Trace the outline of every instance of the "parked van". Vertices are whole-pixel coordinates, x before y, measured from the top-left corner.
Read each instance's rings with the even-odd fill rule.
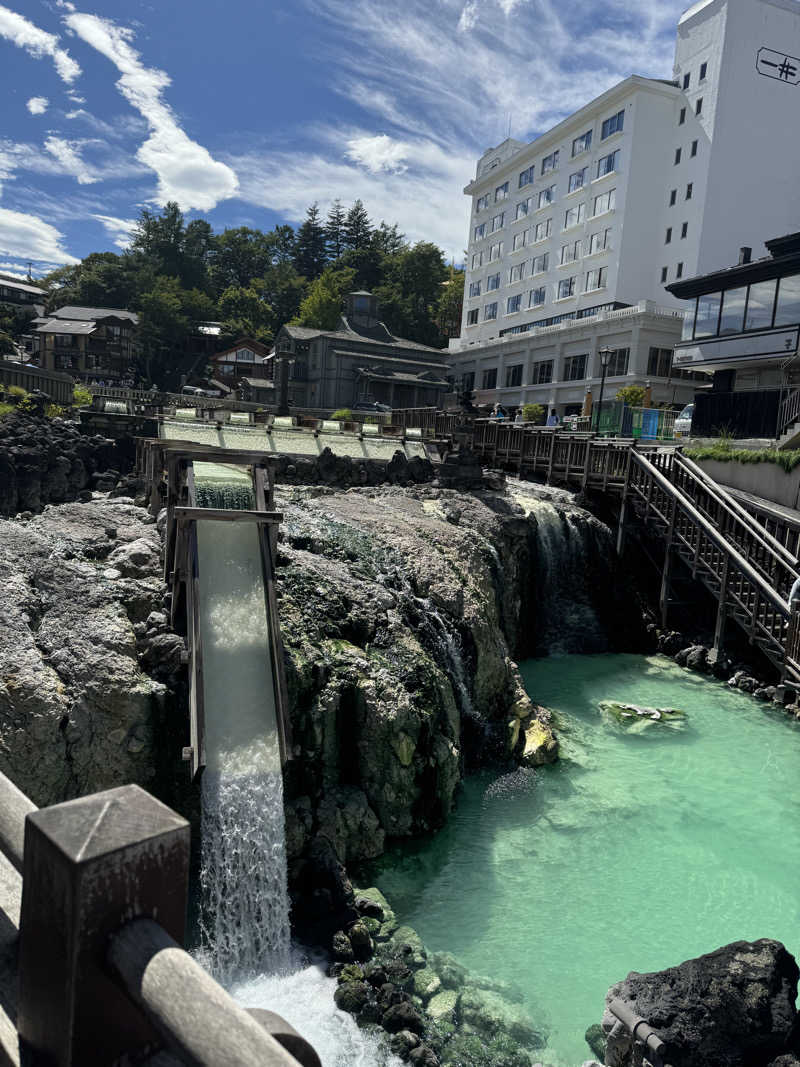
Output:
[[[683,408],[677,417],[674,424],[674,429],[675,437],[687,437],[691,435],[691,427],[694,409],[694,404],[690,403]]]

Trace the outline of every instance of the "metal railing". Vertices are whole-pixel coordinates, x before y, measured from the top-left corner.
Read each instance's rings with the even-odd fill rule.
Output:
[[[124,786],[40,810],[0,772],[0,851],[3,855],[0,900],[5,944],[18,939],[18,970],[0,979],[13,988],[0,988],[0,1063],[71,1067],[91,1063],[115,1063],[149,1050],[168,1049],[171,1063],[221,1067],[321,1067],[316,1051],[280,1017],[244,1010],[183,948],[189,877],[189,823],[137,786]]]
[[[634,1045],[641,1049],[647,1061],[654,1067],[670,1067],[664,1060],[667,1053],[667,1046],[661,1037],[650,1025],[646,1020],[636,1014],[633,1009],[619,998],[614,998],[608,1005],[608,1011],[616,1018],[615,1029],[619,1026],[624,1027],[631,1035]]]
[[[800,420],[800,389],[795,389],[786,396],[781,403],[779,413],[777,432],[777,437],[782,437],[789,427]]]

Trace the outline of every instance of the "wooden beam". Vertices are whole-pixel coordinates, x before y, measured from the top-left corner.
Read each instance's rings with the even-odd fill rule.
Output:
[[[209,520],[235,522],[258,522],[266,524],[279,523],[283,520],[283,513],[272,511],[238,510],[176,506],[172,511],[177,522],[204,520]]]

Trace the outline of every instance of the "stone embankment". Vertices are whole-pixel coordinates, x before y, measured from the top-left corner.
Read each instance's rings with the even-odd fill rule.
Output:
[[[98,435],[89,436],[81,433],[78,424],[62,418],[49,419],[38,416],[15,413],[3,419],[0,440],[0,515],[11,516],[23,512],[38,513],[47,503],[62,503],[79,499],[89,499],[93,490],[107,491],[115,487],[130,465],[130,447]]]

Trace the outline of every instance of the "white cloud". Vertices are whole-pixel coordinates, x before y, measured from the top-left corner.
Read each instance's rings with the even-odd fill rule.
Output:
[[[24,260],[62,264],[74,264],[80,261],[69,254],[62,246],[63,235],[54,227],[37,216],[0,208],[0,254],[20,257]]]
[[[67,90],[67,94],[66,94],[71,101],[78,104],[82,104],[86,103],[86,98],[77,92],[73,90]]]
[[[59,37],[42,30],[24,17],[0,4],[0,37],[4,37],[36,58],[51,56],[59,76],[66,84],[71,84],[81,73],[81,68],[65,49],[59,46]]]
[[[65,24],[87,43],[109,59],[121,73],[117,86],[124,97],[147,121],[152,135],[137,150],[137,158],[157,174],[158,182],[157,203],[162,204],[175,199],[185,211],[192,208],[204,211],[212,210],[219,202],[236,195],[238,187],[237,175],[229,166],[213,158],[206,148],[189,138],[178,123],[173,112],[162,99],[162,94],[171,82],[166,72],[144,66],[137,51],[131,45],[132,31],[100,17],[81,13],[70,13],[64,17]]]
[[[136,219],[125,219],[99,214],[93,214],[92,217],[98,221],[101,222],[109,236],[113,238],[115,243],[119,248],[124,249],[129,245],[132,234],[137,224]]]
[[[46,97],[36,96],[29,99],[26,105],[29,112],[33,115],[40,115],[45,113],[49,105],[49,101]]]
[[[461,12],[458,23],[458,29],[463,32],[468,32],[474,28],[478,19],[478,7],[475,0],[469,0],[465,4]]]
[[[408,153],[408,146],[399,141],[394,140],[385,134],[370,136],[360,136],[352,138],[348,141],[346,155],[355,162],[363,165],[372,173],[388,172],[401,173],[407,169],[404,161]]]
[[[80,185],[91,184],[98,181],[98,177],[93,174],[81,158],[75,143],[51,136],[44,141],[44,148],[62,165],[62,172],[74,176]]]

